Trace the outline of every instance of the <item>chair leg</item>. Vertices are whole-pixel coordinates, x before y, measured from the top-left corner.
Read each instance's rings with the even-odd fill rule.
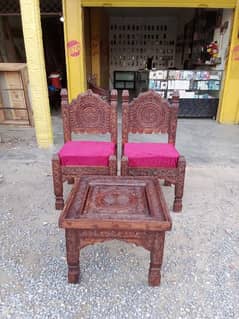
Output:
[[[121,160],[121,176],[127,176],[128,174],[128,158],[125,156],[123,156]]]
[[[184,188],[185,172],[186,165],[186,161],[184,157],[180,157],[178,163],[178,175],[177,180],[175,186],[175,197],[174,201],[173,210],[175,212],[181,212],[182,208],[182,200]]]
[[[54,155],[52,161],[52,166],[53,182],[55,197],[55,207],[58,211],[59,210],[63,209],[64,205],[63,192],[63,184],[61,167],[58,155]]]
[[[117,160],[115,155],[111,155],[109,159],[109,175],[114,176],[118,175],[117,174]]]
[[[72,177],[73,178],[69,178],[67,182],[69,183],[67,184],[74,184],[74,178]]]
[[[165,180],[164,182],[164,186],[171,186],[171,183],[169,181]]]

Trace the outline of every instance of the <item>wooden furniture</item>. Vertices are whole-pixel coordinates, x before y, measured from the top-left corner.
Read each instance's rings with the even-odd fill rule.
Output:
[[[108,90],[105,89],[97,86],[96,83],[96,82],[95,78],[92,78],[88,80],[88,88],[92,90],[95,94],[97,94],[103,98],[101,99],[108,101],[109,99],[109,95],[110,95]]]
[[[122,126],[122,148],[121,175],[132,175],[136,176],[145,175],[153,175],[165,180],[165,185],[175,184],[175,197],[173,209],[176,213],[182,210],[182,200],[184,185],[186,161],[184,157],[179,154],[175,147],[178,107],[179,103],[178,95],[174,93],[171,105],[158,94],[153,91],[148,91],[141,94],[129,104],[129,93],[125,89],[122,96],[123,103]],[[164,133],[168,134],[168,143],[132,143],[128,142],[129,133]]]
[[[116,112],[117,90],[111,91],[111,105],[104,101],[90,90],[85,93],[80,95],[68,105],[67,91],[64,89],[61,94],[62,98],[61,107],[62,105],[62,112],[64,135],[64,145],[58,153],[53,156],[52,162],[52,166],[54,190],[56,201],[55,205],[56,209],[62,209],[64,205],[63,194],[63,182],[67,181],[71,183],[77,178],[84,174],[105,175],[117,175],[117,161],[116,157],[117,151],[117,116]],[[103,134],[110,133],[111,142],[87,141],[71,141],[72,133]]]
[[[160,284],[160,270],[162,263],[164,246],[165,232],[171,229],[172,223],[164,197],[157,179],[152,177],[83,176],[74,186],[68,198],[65,206],[59,220],[59,226],[65,229],[68,270],[68,281],[71,283],[77,283],[79,278],[79,261],[80,249],[88,245],[103,241],[116,239],[121,240],[141,246],[150,251],[150,263],[148,279],[149,285],[156,286]]]
[[[0,124],[4,124],[33,125],[33,119],[28,90],[29,81],[28,78],[27,65],[23,63],[0,63]]]

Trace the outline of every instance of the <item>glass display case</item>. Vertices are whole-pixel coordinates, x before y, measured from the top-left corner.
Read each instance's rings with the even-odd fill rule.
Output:
[[[155,71],[150,71],[149,76],[149,88],[154,90],[164,97],[170,99],[174,90],[179,91],[180,101],[179,117],[215,117],[216,115],[219,99],[222,75],[222,71],[214,70],[157,70]]]
[[[135,72],[133,71],[114,71],[114,88],[117,89],[122,89],[134,90],[135,88]]]

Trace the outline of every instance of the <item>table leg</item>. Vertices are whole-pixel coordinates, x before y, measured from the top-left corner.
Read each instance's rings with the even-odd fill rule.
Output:
[[[71,283],[77,283],[79,279],[80,270],[79,267],[79,251],[80,251],[78,243],[77,234],[77,230],[73,229],[66,229],[65,233],[66,239],[67,262],[68,266],[68,282]]]
[[[164,242],[165,236],[165,232],[161,232],[157,234],[156,233],[154,241],[150,254],[150,264],[148,281],[150,286],[158,286],[160,283],[161,276],[160,271],[163,259]]]

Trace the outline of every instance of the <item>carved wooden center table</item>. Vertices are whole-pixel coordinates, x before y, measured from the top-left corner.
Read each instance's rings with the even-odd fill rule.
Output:
[[[150,263],[148,279],[149,285],[156,286],[160,284],[160,271],[162,263],[165,237],[165,232],[171,229],[172,223],[164,197],[157,179],[153,177],[137,177],[97,176],[83,176],[75,184],[68,198],[59,220],[59,226],[65,229],[68,270],[68,283],[77,283],[79,278],[79,261],[80,249],[91,244],[108,240],[117,239],[132,243],[141,246],[150,251]]]

